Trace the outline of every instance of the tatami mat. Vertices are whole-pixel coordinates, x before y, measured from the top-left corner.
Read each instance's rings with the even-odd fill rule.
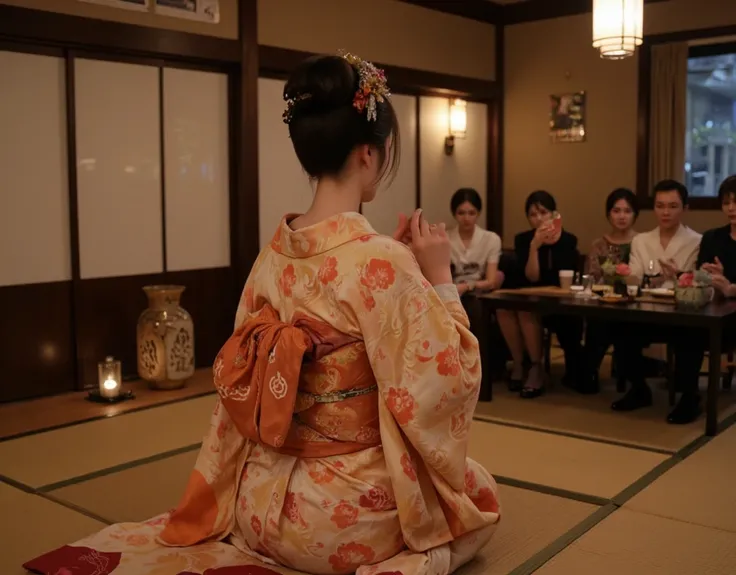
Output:
[[[627,503],[626,507],[632,510],[651,514],[724,530],[736,533],[736,494],[734,494],[734,482],[736,478],[736,427],[732,427],[715,438],[702,448],[670,470]]]
[[[112,522],[142,521],[174,508],[183,493],[197,457],[198,451],[192,451],[148,464],[137,466],[129,469],[62,488],[51,492],[54,497],[74,504]]]
[[[26,571],[21,566],[24,562],[50,550],[87,536],[106,526],[79,513],[35,495],[29,494],[0,482],[0,574],[5,575],[25,575]]]
[[[196,443],[201,441],[208,428],[208,424],[215,401],[214,395],[61,429],[0,443],[0,474],[32,487],[44,486],[132,461],[148,457]]]
[[[529,559],[559,537],[597,510],[596,506],[508,486],[500,486],[499,490],[502,508],[502,518],[490,544],[482,550],[478,557],[459,572],[458,575],[505,575]]]
[[[509,393],[500,381],[494,387],[493,402],[479,403],[476,412],[478,416],[504,422],[630,444],[676,452],[704,434],[704,417],[689,425],[675,426],[666,424],[666,417],[670,409],[667,394],[659,385],[651,384],[655,394],[655,406],[630,413],[613,412],[609,406],[619,396],[613,383],[607,382],[599,395],[582,396],[558,384],[544,396],[533,400],[522,400],[517,393]],[[719,417],[721,421],[736,411],[736,392],[727,391],[721,394],[719,405]]]
[[[532,431],[474,420],[471,430],[469,456],[483,464],[491,473],[519,480],[610,499],[666,459],[667,455],[546,433]]]
[[[581,574],[614,575],[733,575],[736,571],[736,534],[641,513],[619,509],[535,572],[535,575],[562,575]],[[683,492],[682,499],[690,495]]]

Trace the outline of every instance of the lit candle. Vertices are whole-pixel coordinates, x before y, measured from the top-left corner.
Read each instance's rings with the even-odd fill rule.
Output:
[[[102,397],[111,399],[119,396],[121,391],[121,363],[109,355],[104,362],[98,363],[98,372],[99,392]]]

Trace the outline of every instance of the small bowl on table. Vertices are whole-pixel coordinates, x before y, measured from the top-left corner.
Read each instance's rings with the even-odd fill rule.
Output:
[[[599,303],[616,304],[627,303],[630,301],[628,297],[618,294],[611,292],[609,292],[599,297]]]

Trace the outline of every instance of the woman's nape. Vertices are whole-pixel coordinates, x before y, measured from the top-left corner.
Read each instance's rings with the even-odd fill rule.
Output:
[[[381,71],[352,56],[315,56],[305,61],[292,73],[284,88],[284,98],[288,104],[284,115],[295,152],[304,170],[316,183],[314,200],[309,210],[291,223],[293,228],[309,226],[340,213],[358,211],[360,204],[373,200],[380,185],[394,176],[399,164],[400,146],[398,121],[388,96],[388,88]],[[366,79],[370,81],[375,98],[369,105],[358,101],[356,94],[362,94],[359,88]]]

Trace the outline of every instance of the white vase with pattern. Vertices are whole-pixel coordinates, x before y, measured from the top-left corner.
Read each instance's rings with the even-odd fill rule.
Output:
[[[177,389],[183,387],[188,379],[193,375],[195,366],[193,321],[189,313],[180,306],[180,298],[186,287],[171,285],[161,285],[142,288],[148,297],[149,307],[140,315],[137,326],[137,363],[139,376],[155,389]]]

